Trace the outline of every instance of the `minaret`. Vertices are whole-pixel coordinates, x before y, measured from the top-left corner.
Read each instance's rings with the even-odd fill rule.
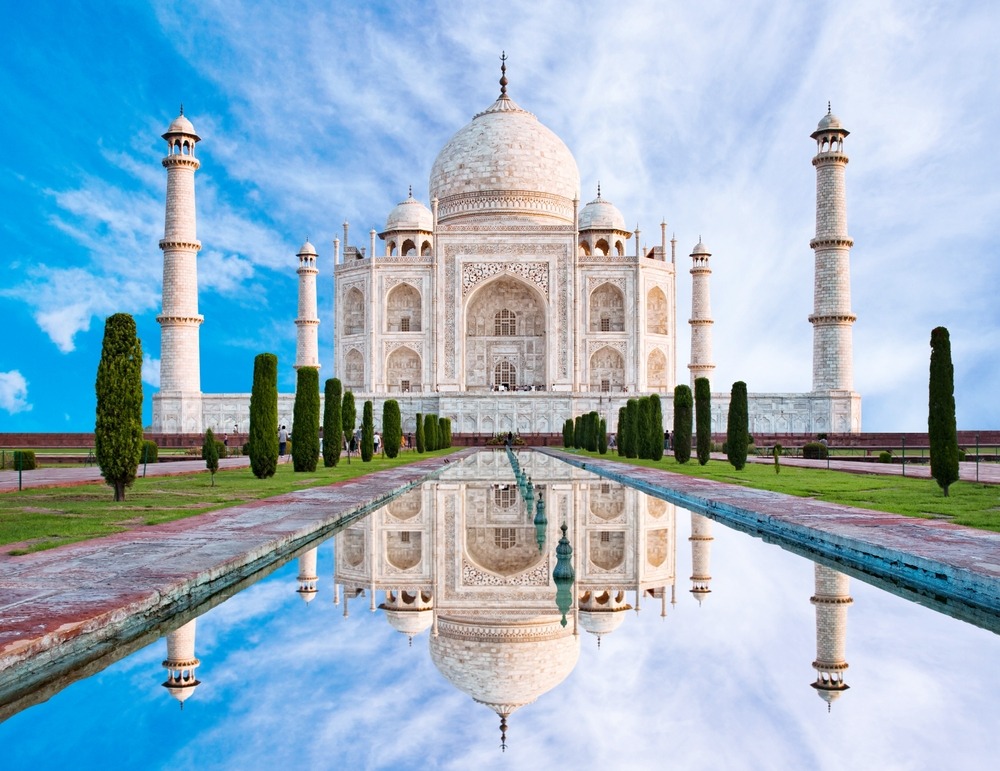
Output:
[[[711,379],[715,366],[712,362],[712,326],[714,322],[712,318],[710,300],[710,280],[711,270],[708,262],[711,254],[700,238],[691,255],[693,264],[690,272],[692,276],[692,316],[689,321],[691,328],[691,361],[688,366],[690,371],[690,383],[693,391],[695,378],[703,377]]]
[[[692,551],[692,587],[691,592],[700,605],[711,591],[710,586],[711,579],[710,568],[711,543],[714,539],[712,532],[712,520],[707,517],[692,512],[691,517],[691,534],[690,539]]]
[[[193,619],[167,635],[167,658],[161,664],[168,671],[167,681],[162,684],[181,705],[193,694],[196,687],[200,684],[195,675],[195,670],[200,664],[194,653],[195,645],[196,619]]]
[[[298,571],[297,580],[299,583],[297,591],[306,603],[310,603],[315,597],[317,593],[317,585],[318,579],[316,567],[317,563],[317,548],[313,548],[300,555],[298,559]]]
[[[812,665],[816,672],[816,681],[812,685],[828,707],[850,687],[844,681],[844,673],[847,669],[846,655],[847,645],[847,608],[854,600],[850,598],[851,579],[841,573],[816,562],[816,593],[809,600],[816,608],[816,659]]]
[[[318,355],[318,329],[319,321],[317,307],[317,280],[318,270],[316,266],[317,253],[314,247],[307,239],[298,252],[299,264],[297,271],[299,277],[298,286],[298,316],[296,320],[296,356],[294,368],[311,367],[319,369],[320,365]]]
[[[195,145],[200,139],[190,121],[184,116],[182,111],[162,136],[168,143],[168,152],[161,162],[167,170],[167,182],[164,237],[159,243],[163,256],[162,312],[156,319],[161,326],[160,373],[160,391],[154,398],[154,430],[165,430],[168,419],[178,432],[201,432],[203,427],[200,385],[199,327],[204,319],[198,312],[197,254],[202,247],[196,236],[195,186],[194,175],[201,164],[195,156]]]
[[[813,391],[853,391],[853,361],[852,326],[857,317],[851,312],[849,249],[854,244],[847,231],[845,172],[848,159],[843,150],[844,139],[849,133],[827,107],[828,112],[811,135],[817,142],[817,154],[812,161],[817,173],[816,220],[816,237],[809,243],[815,254],[814,295],[814,313],[808,317],[814,328],[813,353]]]

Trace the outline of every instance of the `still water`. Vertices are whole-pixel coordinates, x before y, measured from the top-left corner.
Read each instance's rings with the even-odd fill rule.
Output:
[[[557,763],[580,768],[781,769],[992,769],[1000,751],[999,636],[894,596],[690,512],[534,453],[517,455],[534,499],[526,500],[505,454],[480,454],[380,509],[159,641],[0,724],[0,767],[7,769],[255,768],[547,768]],[[565,614],[557,605],[553,572],[563,523],[575,578]]]

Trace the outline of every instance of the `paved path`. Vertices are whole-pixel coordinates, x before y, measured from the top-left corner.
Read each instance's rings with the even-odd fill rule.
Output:
[[[904,475],[903,464],[830,459],[829,463],[825,460],[810,460],[782,456],[781,465],[827,469],[861,474]],[[977,464],[973,462],[961,462],[960,467],[960,480],[993,484],[1000,484],[1000,463],[979,462],[977,470]],[[930,464],[907,463],[905,467],[905,475],[917,478],[930,478]],[[750,456],[747,461],[757,463],[773,464],[773,457]],[[726,455],[714,453],[713,458],[726,460]]]
[[[82,484],[103,483],[99,468],[95,465],[89,466],[75,466],[45,466],[33,470],[20,472],[22,488],[53,487],[73,486]],[[195,473],[206,471],[205,460],[195,459],[188,461],[171,461],[147,464],[145,470],[145,476],[166,476]],[[18,471],[0,471],[0,493],[18,491]],[[219,460],[220,469],[236,468],[249,466],[249,457],[238,456]],[[139,476],[143,475],[144,470],[140,465]],[[290,462],[290,456],[285,456],[284,462]]]

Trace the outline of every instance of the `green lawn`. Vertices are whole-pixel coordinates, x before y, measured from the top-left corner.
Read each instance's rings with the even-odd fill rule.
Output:
[[[348,465],[345,455],[336,468],[325,468],[321,462],[315,473],[294,473],[291,463],[280,464],[274,477],[263,480],[256,479],[248,468],[222,470],[216,474],[214,487],[208,472],[175,476],[138,478],[133,487],[127,490],[125,502],[114,503],[111,488],[102,483],[60,488],[41,488],[0,494],[0,545],[27,544],[8,553],[14,554],[40,550],[149,525],[163,523],[305,488],[325,485],[428,458],[450,454],[459,447],[421,454],[405,451],[393,460],[377,456],[367,464],[354,457]]]
[[[666,470],[672,472],[829,502],[924,518],[941,518],[961,525],[1000,532],[1000,486],[961,481],[951,485],[946,499],[934,480],[909,477],[851,473],[829,470],[782,466],[779,474],[775,474],[773,465],[750,463],[741,471],[737,471],[726,461],[712,460],[705,466],[699,466],[695,457],[686,464],[678,464],[672,456],[665,455],[661,462],[622,458],[609,452],[605,459]],[[575,454],[602,457],[596,453],[574,450]]]

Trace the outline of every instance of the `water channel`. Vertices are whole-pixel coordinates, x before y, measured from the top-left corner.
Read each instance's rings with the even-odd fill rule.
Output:
[[[991,767],[1000,753],[1000,737],[992,727],[1000,713],[999,635],[909,601],[689,511],[533,452],[516,455],[520,480],[504,452],[479,453],[303,552],[264,578],[136,652],[0,723],[0,766],[6,769],[73,768],[269,768],[294,764],[310,768],[546,768],[555,763],[582,768],[655,768],[974,769]],[[569,565],[574,579],[558,597],[552,573]]]

